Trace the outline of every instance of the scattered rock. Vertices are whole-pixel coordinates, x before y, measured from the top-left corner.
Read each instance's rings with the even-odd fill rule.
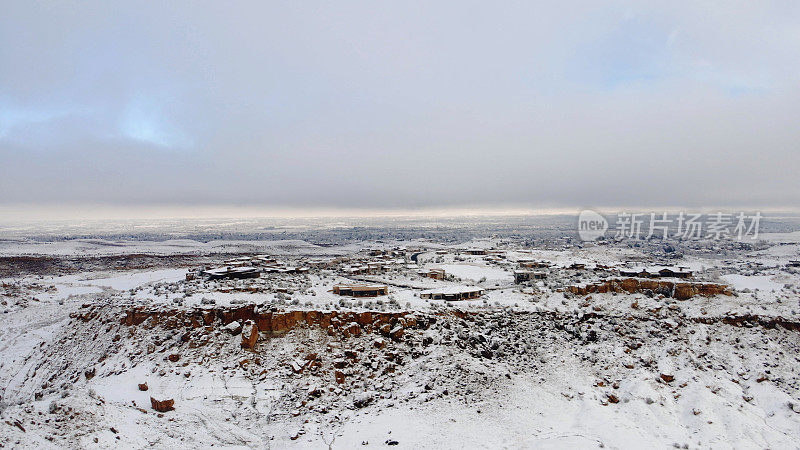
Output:
[[[174,399],[170,399],[162,400],[161,401],[157,400],[150,396],[151,404],[152,408],[156,411],[162,413],[174,410]]]
[[[237,335],[242,332],[242,325],[239,321],[234,321],[223,327],[225,331],[233,335]]]
[[[358,408],[362,408],[368,406],[372,402],[374,398],[374,394],[371,392],[365,392],[354,396],[353,403],[354,407]]]

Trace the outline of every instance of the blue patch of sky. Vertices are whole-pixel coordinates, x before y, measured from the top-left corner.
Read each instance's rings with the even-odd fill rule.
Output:
[[[0,141],[5,141],[43,150],[54,144],[67,142],[77,138],[89,136],[99,140],[120,139],[129,140],[166,150],[182,151],[192,147],[194,141],[171,120],[165,114],[159,100],[140,95],[131,100],[118,112],[110,111],[108,107],[68,106],[59,106],[41,105],[20,107],[10,102],[0,102]],[[115,116],[119,118],[110,122],[106,118]]]
[[[604,89],[612,89],[631,84],[653,82],[669,76],[671,54],[670,47],[670,30],[644,17],[636,16],[629,16],[623,18],[616,26],[580,46],[575,55],[576,60],[571,66],[571,76],[579,81]]]
[[[23,128],[45,123],[65,117],[78,111],[68,108],[19,108],[7,103],[2,103],[0,106],[0,139],[5,139],[11,137],[15,132]]]
[[[184,150],[190,148],[193,144],[192,139],[166,116],[161,101],[153,96],[140,94],[133,97],[127,104],[122,112],[118,127],[122,137],[165,149],[176,150]]]

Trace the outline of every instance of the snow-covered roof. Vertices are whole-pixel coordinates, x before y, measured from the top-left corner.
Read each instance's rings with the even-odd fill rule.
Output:
[[[474,286],[448,286],[450,287],[445,287],[423,291],[421,294],[451,294],[468,293],[475,292],[484,291],[484,289],[480,287]]]

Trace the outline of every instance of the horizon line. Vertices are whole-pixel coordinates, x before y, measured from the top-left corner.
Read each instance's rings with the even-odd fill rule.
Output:
[[[767,208],[707,206],[682,207],[670,206],[602,206],[582,207],[578,206],[536,207],[516,205],[469,205],[438,207],[405,208],[299,207],[248,205],[203,204],[198,205],[174,204],[117,205],[97,203],[63,204],[41,204],[20,203],[16,204],[0,204],[0,223],[88,220],[107,221],[121,220],[218,219],[302,219],[325,218],[425,218],[515,216],[577,215],[583,210],[592,210],[604,214],[615,214],[620,212],[677,213],[682,211],[695,213],[740,212],[800,213],[800,209],[793,207],[771,207]]]

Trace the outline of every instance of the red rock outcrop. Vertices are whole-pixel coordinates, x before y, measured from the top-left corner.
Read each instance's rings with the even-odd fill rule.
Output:
[[[601,283],[582,286],[571,286],[567,289],[573,294],[583,296],[595,293],[639,293],[647,291],[681,300],[685,300],[697,295],[708,297],[718,295],[732,295],[732,292],[728,286],[710,283],[671,282],[672,281],[625,278],[608,280]]]
[[[280,336],[299,326],[314,326],[327,330],[330,334],[340,335],[346,338],[360,335],[364,332],[387,329],[385,335],[393,334],[395,339],[402,339],[402,331],[388,333],[400,326],[399,330],[407,328],[425,329],[428,325],[428,319],[420,318],[409,312],[378,312],[372,311],[360,312],[318,311],[282,311],[256,312],[253,304],[236,308],[193,309],[179,310],[162,308],[132,307],[125,312],[119,323],[129,326],[143,326],[147,328],[161,326],[167,329],[194,329],[203,326],[210,327],[225,326],[235,321],[248,324],[242,331],[242,348],[253,349],[261,333],[271,336]],[[86,309],[73,314],[73,316],[85,321],[91,320],[99,314],[96,307],[87,305]]]

